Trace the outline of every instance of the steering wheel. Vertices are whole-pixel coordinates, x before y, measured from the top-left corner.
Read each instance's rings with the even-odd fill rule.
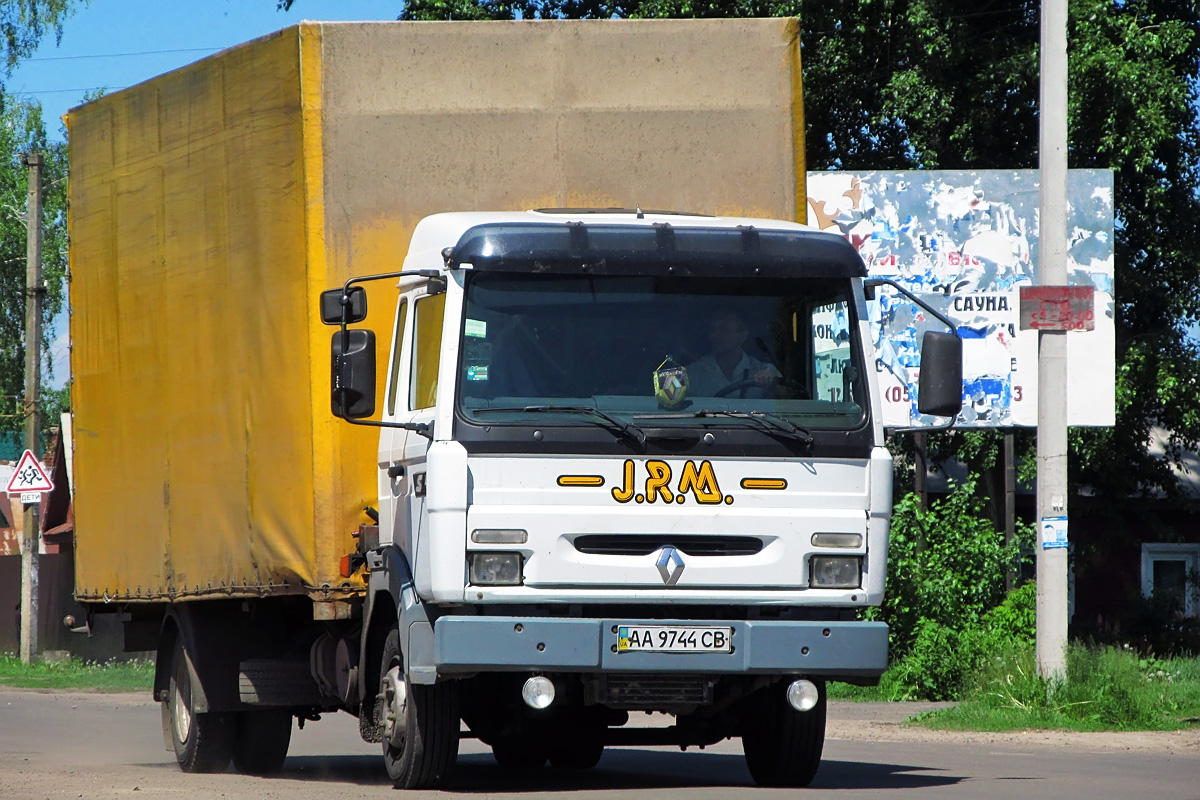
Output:
[[[722,398],[745,389],[760,386],[755,379],[745,379],[730,383],[713,394],[714,397]],[[776,376],[768,383],[760,388],[764,389],[782,387],[797,390],[801,395],[800,399],[808,399],[807,389],[802,384]]]

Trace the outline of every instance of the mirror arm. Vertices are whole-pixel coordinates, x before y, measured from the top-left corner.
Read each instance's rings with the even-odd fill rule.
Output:
[[[370,427],[402,429],[412,431],[432,441],[434,428],[434,423],[394,422],[353,419],[342,416],[340,420],[352,424]],[[345,400],[343,396],[342,404],[344,409]]]
[[[350,311],[349,291],[353,285],[384,279],[402,277],[424,277],[440,283],[440,289],[444,293],[446,284],[445,277],[439,269],[420,269],[378,274],[369,276],[348,279],[344,284],[341,299],[342,318],[339,326],[342,337],[342,353],[348,352],[350,344],[350,332],[348,328]],[[404,423],[353,419],[348,416],[348,406],[344,392],[340,399],[340,419],[351,424],[371,427],[404,429],[412,431],[433,441],[433,423]]]
[[[950,417],[948,422],[932,426],[890,427],[885,427],[884,430],[885,437],[911,433],[939,433],[948,431],[954,428],[958,418],[956,417]]]
[[[439,279],[444,283],[445,277],[442,271],[437,269],[419,269],[417,270],[405,270],[347,279],[344,284],[342,299],[344,308],[347,303],[349,290],[353,286],[359,284],[382,279],[408,277],[421,277],[429,279]]]
[[[377,280],[402,277],[423,277],[440,283],[441,291],[445,290],[445,277],[440,270],[432,269],[419,269],[379,274],[347,279],[344,284],[340,302],[342,314],[340,325],[341,331],[346,334],[350,313],[351,302],[349,296],[350,289],[355,285]],[[343,350],[347,349],[349,344],[348,338],[343,338]]]
[[[955,323],[895,281],[885,278],[876,277],[864,280],[864,291],[872,290],[881,285],[889,285],[933,316],[957,336],[958,332]]]

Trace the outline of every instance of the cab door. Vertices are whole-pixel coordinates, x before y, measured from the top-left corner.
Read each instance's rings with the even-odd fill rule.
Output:
[[[400,428],[383,427],[380,433],[378,455],[378,495],[380,506],[380,543],[401,542],[396,536],[396,518],[405,489],[401,465],[408,431]],[[407,368],[409,329],[410,297],[401,294],[397,307],[388,368],[385,401],[382,418],[386,422],[395,422],[400,417],[406,417],[408,413],[404,399],[408,390],[409,372]]]
[[[428,518],[425,504],[426,486],[426,459],[435,413],[445,300],[444,284],[426,282],[406,293],[403,301],[410,305],[407,344],[400,355],[406,362],[400,370],[407,375],[407,383],[401,383],[397,392],[395,422],[429,425],[429,433],[397,429],[389,457],[389,466],[394,483],[390,488],[395,499],[393,539],[405,553],[414,569],[422,531],[427,530]]]

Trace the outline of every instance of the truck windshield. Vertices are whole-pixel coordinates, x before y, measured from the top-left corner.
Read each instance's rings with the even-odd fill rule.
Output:
[[[850,282],[844,279],[706,278],[662,276],[589,276],[481,272],[468,276],[458,394],[461,414],[469,421],[487,424],[545,422],[560,407],[564,424],[614,424],[695,425],[699,423],[762,427],[765,414],[807,431],[816,428],[858,428],[865,420],[864,374]],[[581,412],[593,408],[609,418]]]

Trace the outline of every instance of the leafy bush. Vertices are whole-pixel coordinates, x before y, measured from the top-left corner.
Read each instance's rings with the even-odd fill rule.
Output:
[[[869,616],[890,624],[892,659],[901,659],[913,649],[920,631],[927,630],[926,636],[934,636],[926,624],[931,622],[948,629],[966,630],[979,627],[985,615],[1000,604],[1005,595],[1005,574],[1018,560],[1018,544],[1006,545],[1003,537],[982,515],[982,505],[974,495],[973,480],[957,486],[947,498],[934,504],[929,510],[921,512],[916,494],[906,494],[895,508],[892,522],[885,603]],[[1033,536],[1028,526],[1020,527],[1023,537]]]
[[[959,630],[931,620],[922,620],[908,652],[888,670],[881,683],[886,695],[893,700],[943,700],[958,699],[965,683],[978,667],[983,656],[981,644],[984,637],[978,629]]]
[[[1034,639],[1036,588],[1033,583],[1027,583],[1009,593],[1001,604],[986,612],[977,625],[953,627],[928,619],[920,621],[907,653],[888,671],[882,682],[885,694],[892,699],[959,700],[989,658],[1033,645]]]
[[[1010,591],[1001,604],[987,613],[983,621],[983,627],[992,641],[991,644],[1005,646],[1010,643],[1034,645],[1036,633],[1036,584],[1031,581]]]

